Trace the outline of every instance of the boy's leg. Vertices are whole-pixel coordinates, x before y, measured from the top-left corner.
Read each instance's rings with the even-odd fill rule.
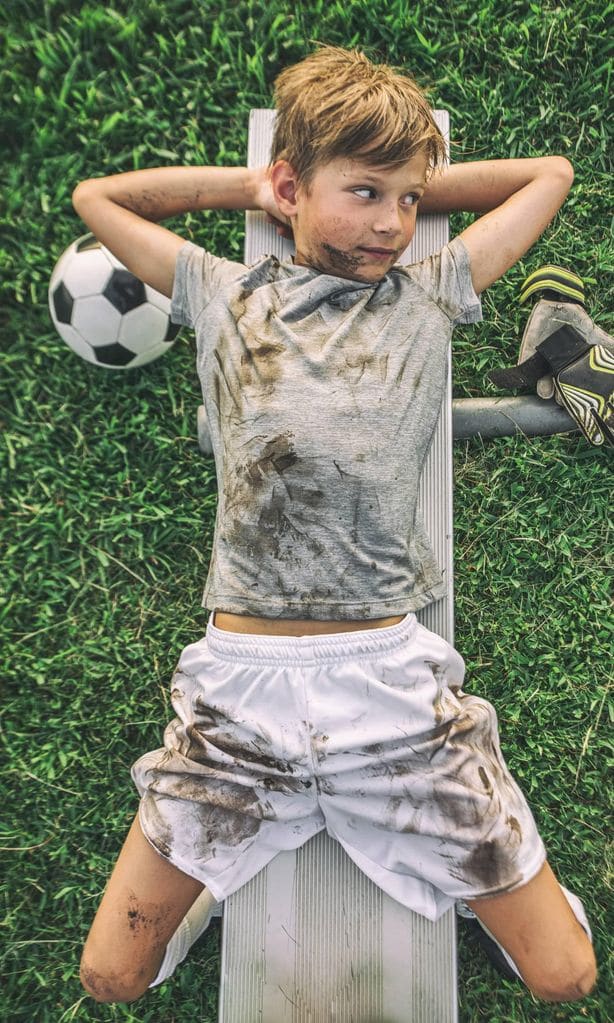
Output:
[[[156,977],[168,943],[188,910],[204,888],[203,884],[176,868],[154,850],[141,831],[137,816],[134,820],[116,863],[84,946],[81,963],[81,983],[98,1002],[131,1001],[142,995]]]
[[[537,997],[550,1001],[579,1000],[591,991],[596,979],[596,963],[591,942],[574,915],[548,863],[545,863],[539,873],[524,886],[504,895],[466,901],[470,908],[485,925],[514,961],[524,981]]]

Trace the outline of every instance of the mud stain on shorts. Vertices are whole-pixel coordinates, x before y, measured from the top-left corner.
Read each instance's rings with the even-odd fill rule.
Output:
[[[381,759],[377,762],[370,764],[360,772],[365,777],[387,777],[391,779],[399,777],[405,777],[412,774],[414,768],[410,760],[407,756],[403,757],[404,748],[397,745],[389,750],[389,753],[393,754],[397,753],[401,754],[401,758],[391,759],[392,760]]]
[[[480,844],[459,864],[461,877],[470,887],[490,890],[500,888],[510,888],[521,881],[522,876],[508,850],[505,846],[498,842],[489,840]]]
[[[171,792],[165,792],[163,797],[158,792],[146,793],[143,799],[143,811],[149,839],[157,850],[172,863],[187,859],[205,862],[216,856],[216,842],[225,848],[238,845],[258,834],[263,819],[276,819],[271,806],[257,799],[253,790],[234,785],[231,792],[227,783],[219,783],[215,792],[210,786],[194,785],[195,779],[174,781]],[[185,803],[189,804],[187,817],[183,817]],[[153,812],[148,821],[150,808]]]
[[[265,790],[292,793],[302,792],[312,784],[303,778],[295,777],[296,767],[286,760],[271,754],[272,738],[266,734],[242,739],[237,735],[238,725],[227,714],[204,704],[196,698],[197,721],[184,727],[177,720],[175,733],[178,743],[178,751],[189,760],[193,761],[201,767],[209,768],[219,778],[227,777],[232,781],[233,774],[248,773],[253,786],[262,786]],[[232,764],[227,763],[226,757],[232,758]]]
[[[236,846],[255,836],[260,829],[261,821],[249,815],[227,808],[216,806],[199,806],[197,815],[201,817],[201,832],[194,835],[193,844],[196,855],[202,862],[214,858],[216,854],[216,843],[220,844],[222,848],[226,849],[230,846]]]
[[[243,763],[254,764],[282,774],[294,774],[294,769],[287,761],[270,755],[266,750],[266,738],[251,738],[246,742],[238,740],[234,733],[221,730],[217,731],[204,725],[200,721],[186,727],[185,731],[190,743],[189,748],[185,755],[196,763],[209,765],[223,771],[226,766],[224,761],[215,760],[215,750],[233,758],[237,765]]]
[[[173,833],[172,828],[160,811],[155,793],[145,792],[142,798],[140,814],[140,822],[143,832],[154,847],[164,857],[170,860],[172,853]]]

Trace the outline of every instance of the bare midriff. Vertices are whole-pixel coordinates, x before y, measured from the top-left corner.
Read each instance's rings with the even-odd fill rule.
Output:
[[[221,630],[238,633],[290,636],[318,635],[383,628],[393,626],[401,622],[405,616],[399,616],[362,620],[325,621],[311,620],[275,619],[222,612],[215,610],[213,624]]]

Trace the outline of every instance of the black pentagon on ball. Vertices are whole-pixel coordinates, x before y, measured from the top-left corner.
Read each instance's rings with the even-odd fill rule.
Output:
[[[127,270],[123,269],[114,269],[104,290],[103,294],[120,313],[124,314],[147,301],[144,283]]]
[[[70,324],[71,320],[73,305],[73,298],[62,281],[55,289],[52,294],[52,298],[56,319],[61,323]]]
[[[169,319],[167,329],[163,342],[167,343],[174,341],[181,328],[181,324],[175,324]]]
[[[100,364],[110,366],[125,366],[135,358],[135,353],[127,349],[117,342],[109,345],[97,346],[93,348],[96,359]]]
[[[76,252],[79,253],[92,250],[92,249],[101,248],[101,244],[91,232],[82,238],[76,245]]]

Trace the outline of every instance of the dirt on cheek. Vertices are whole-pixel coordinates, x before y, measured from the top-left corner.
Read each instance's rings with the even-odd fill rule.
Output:
[[[333,268],[345,272],[351,272],[356,271],[362,262],[361,258],[351,253],[335,247],[325,242],[321,245],[328,257]]]

